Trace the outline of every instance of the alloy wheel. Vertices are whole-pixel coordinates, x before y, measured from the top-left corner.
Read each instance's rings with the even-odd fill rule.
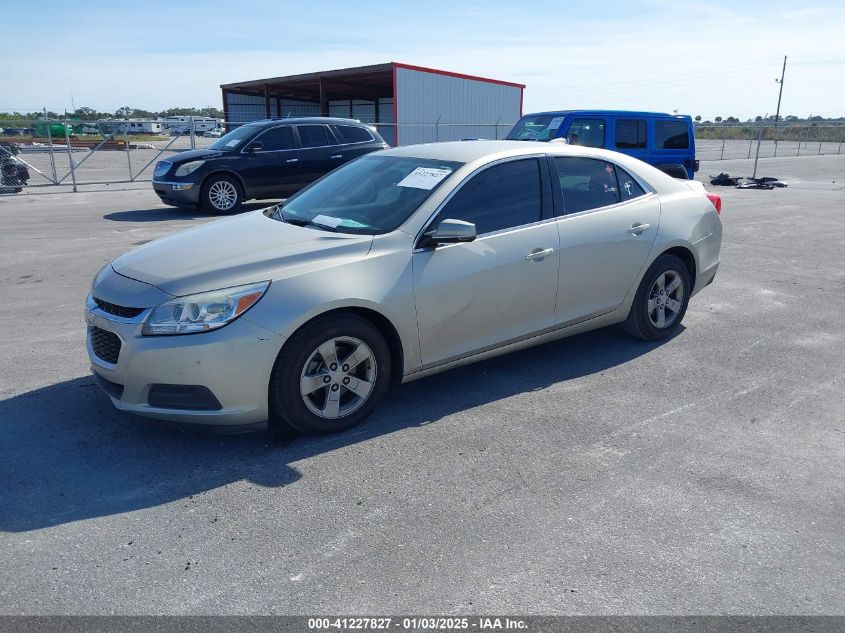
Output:
[[[347,416],[361,407],[370,395],[374,387],[377,374],[375,355],[368,345],[359,339],[352,337],[335,337],[324,342],[311,353],[305,363],[300,376],[300,393],[304,403],[311,412],[322,418],[335,419]]]
[[[684,287],[683,280],[680,274],[673,270],[667,270],[659,275],[650,289],[647,307],[648,317],[653,326],[662,329],[670,327],[677,319],[683,306],[684,294]]]
[[[218,180],[209,187],[208,193],[209,201],[214,208],[221,211],[227,211],[234,207],[237,200],[238,194],[235,185],[228,181],[224,180]]]

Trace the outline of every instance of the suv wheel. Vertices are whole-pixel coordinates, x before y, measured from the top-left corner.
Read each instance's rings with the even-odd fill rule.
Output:
[[[240,206],[243,201],[243,196],[239,183],[233,178],[229,176],[220,175],[218,176],[211,176],[203,185],[201,193],[201,202],[202,206],[209,210],[219,213],[230,213],[236,211]]]
[[[374,410],[387,392],[391,372],[389,347],[380,331],[369,321],[352,314],[335,314],[317,318],[297,331],[283,347],[275,364],[269,384],[269,397],[271,409],[275,415],[290,426],[304,433],[319,434],[338,432],[359,424]]]

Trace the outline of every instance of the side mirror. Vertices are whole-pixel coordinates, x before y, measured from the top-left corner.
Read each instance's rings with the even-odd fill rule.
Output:
[[[454,243],[471,242],[475,240],[477,236],[477,232],[475,224],[461,220],[451,219],[444,219],[438,224],[436,228],[426,233],[425,236],[427,245],[446,244]]]
[[[254,153],[263,149],[263,143],[259,142],[254,142],[249,145],[248,150],[247,148],[248,153]]]

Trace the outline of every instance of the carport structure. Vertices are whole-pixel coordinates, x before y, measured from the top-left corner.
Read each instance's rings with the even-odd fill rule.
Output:
[[[221,85],[224,114],[228,124],[237,125],[260,119],[294,116],[335,116],[352,118],[376,125],[387,142],[393,145],[469,137],[500,138],[521,115],[524,85],[516,83],[393,62],[374,65],[246,81]]]

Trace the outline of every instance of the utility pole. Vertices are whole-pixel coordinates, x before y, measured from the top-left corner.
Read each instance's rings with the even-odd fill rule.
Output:
[[[780,79],[775,78],[775,82],[780,84],[779,90],[779,94],[775,118],[774,124],[775,128],[775,156],[777,151],[778,138],[777,129],[779,117],[784,79],[787,60],[787,56],[784,56],[784,58],[782,70],[782,74]]]

